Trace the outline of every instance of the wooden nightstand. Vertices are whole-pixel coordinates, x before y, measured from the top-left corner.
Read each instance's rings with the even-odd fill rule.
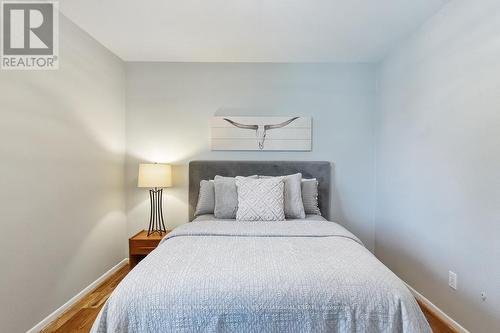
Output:
[[[130,238],[129,239],[129,262],[131,269],[141,260],[152,251],[157,247],[161,240],[166,234],[164,233],[160,236],[157,232],[147,237],[147,231],[143,230],[138,233]],[[167,235],[170,231],[172,230],[167,230]]]

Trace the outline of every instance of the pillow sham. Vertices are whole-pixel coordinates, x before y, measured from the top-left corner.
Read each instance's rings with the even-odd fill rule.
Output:
[[[214,209],[214,214],[216,218],[221,219],[235,219],[238,206],[238,197],[236,185],[234,177],[225,177],[217,175],[214,179],[215,204]],[[257,175],[246,177],[241,178],[258,178]]]
[[[284,176],[283,175],[284,189],[284,207],[285,217],[288,219],[304,219],[306,214],[304,208],[301,186],[302,174],[300,173]],[[271,176],[258,176],[262,179],[272,178]]]
[[[238,198],[238,207],[236,217],[237,220],[254,221],[282,221],[285,219],[284,204],[284,177],[274,177],[263,179],[253,179],[241,177],[236,177],[236,183]]]
[[[321,215],[321,212],[319,208],[318,197],[318,183],[317,179],[313,178],[314,179],[302,179],[301,184],[302,199],[304,207],[305,214]]]
[[[200,183],[199,194],[197,204],[194,215],[198,216],[206,214],[213,214],[215,206],[215,189],[213,180],[201,180]]]

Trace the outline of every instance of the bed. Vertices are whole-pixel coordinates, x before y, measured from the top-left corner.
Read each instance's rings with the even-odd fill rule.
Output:
[[[135,267],[116,288],[97,317],[91,332],[385,332],[422,333],[431,332],[430,327],[412,295],[402,281],[372,255],[357,237],[338,224],[328,221],[330,197],[330,164],[326,162],[282,162],[197,161],[189,163],[189,223],[183,224],[167,235],[156,249]],[[323,216],[308,216],[304,219],[269,222],[254,222],[221,220],[206,214],[195,219],[194,215],[200,180],[213,178],[216,174],[228,176],[262,174],[273,176],[288,174],[300,171],[305,177],[315,177],[320,181],[319,200]]]

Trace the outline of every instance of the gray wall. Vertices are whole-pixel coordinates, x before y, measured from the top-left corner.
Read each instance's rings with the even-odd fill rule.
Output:
[[[497,332],[500,326],[500,87],[500,4],[497,0],[479,1],[452,1],[388,58],[382,63],[380,81],[380,113],[378,121],[376,241],[375,254],[395,272],[435,304],[472,332]],[[447,288],[448,269],[458,273],[458,291]],[[486,302],[481,301],[479,293],[484,290],[489,295]]]
[[[125,71],[123,62],[62,16],[60,22],[60,69],[55,71],[0,71],[0,154],[2,158],[0,165],[0,192],[2,231],[0,258],[1,265],[0,284],[0,332],[25,332],[92,282],[126,256],[126,228],[123,184],[125,100]]]
[[[136,188],[138,162],[146,161],[174,163],[175,187],[168,189],[165,200],[166,220],[169,227],[188,222],[187,199],[187,163],[193,159],[294,160],[326,160],[334,163],[332,217],[362,238],[369,248],[373,249],[374,166],[375,67],[371,65],[297,64],[211,64],[189,63],[127,63],[127,149],[128,153],[126,176],[128,224],[128,233],[132,234],[147,227],[149,208],[147,191]],[[294,115],[311,116],[313,120],[313,152],[213,152],[209,150],[210,118],[215,115]]]

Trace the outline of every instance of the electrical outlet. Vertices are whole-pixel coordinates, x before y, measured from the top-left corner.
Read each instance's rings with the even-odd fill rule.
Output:
[[[449,286],[450,287],[455,290],[457,290],[457,274],[455,272],[451,271],[449,271],[449,278],[448,282]]]

